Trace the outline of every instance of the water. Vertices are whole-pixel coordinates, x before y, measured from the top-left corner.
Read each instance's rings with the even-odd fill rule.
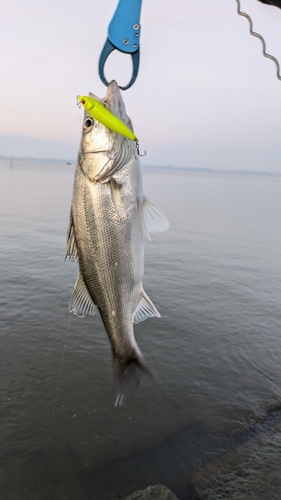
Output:
[[[111,356],[108,340],[99,317],[79,319],[68,315],[68,302],[77,274],[77,264],[63,261],[72,190],[74,167],[58,162],[2,161],[0,165],[1,277],[0,299],[1,351],[1,430],[0,500],[73,500],[107,500],[151,484],[164,483],[182,499],[201,498],[265,498],[269,487],[271,499],[280,497],[281,480],[279,476],[281,448],[278,410],[281,406],[280,378],[281,322],[281,179],[268,176],[192,175],[187,172],[143,169],[146,195],[165,212],[172,226],[168,232],[156,235],[146,245],[145,289],[161,313],[162,319],[150,319],[134,327],[137,340],[156,379],[144,377],[137,395],[124,407],[114,409]],[[274,423],[266,426],[271,410],[276,410]]]

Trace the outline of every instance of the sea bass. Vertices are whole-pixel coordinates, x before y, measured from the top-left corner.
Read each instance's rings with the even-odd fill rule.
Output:
[[[164,214],[147,200],[142,191],[142,181],[138,155],[135,143],[97,121],[85,111],[83,128],[75,175],[73,195],[66,247],[66,256],[71,260],[78,259],[79,273],[69,305],[70,312],[78,316],[94,315],[98,309],[111,344],[116,385],[116,397],[115,406],[121,405],[137,390],[142,372],[149,372],[134,336],[133,324],[154,316],[160,317],[159,312],[144,291],[142,282],[144,267],[144,235],[150,232],[159,232],[167,229],[169,224]],[[112,81],[108,87],[106,95],[100,102],[133,131],[131,120],[127,116],[119,88],[116,82]],[[94,94],[89,94],[93,98],[98,99]]]

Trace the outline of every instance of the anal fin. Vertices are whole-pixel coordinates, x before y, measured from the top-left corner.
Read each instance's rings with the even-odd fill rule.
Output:
[[[134,323],[138,323],[150,317],[161,317],[160,314],[152,302],[147,295],[143,290],[140,295],[140,297],[138,305],[136,310],[134,314],[133,321]]]
[[[90,316],[94,316],[97,311],[97,307],[94,303],[90,295],[81,272],[79,272],[69,304],[69,311],[79,317]]]

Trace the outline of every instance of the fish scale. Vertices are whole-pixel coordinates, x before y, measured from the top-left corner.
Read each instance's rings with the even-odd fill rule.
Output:
[[[116,346],[123,345],[116,336],[118,323],[124,328],[128,322],[128,315],[133,315],[127,306],[124,311],[124,306],[129,299],[133,280],[130,271],[127,252],[120,257],[120,249],[125,249],[125,243],[130,234],[128,226],[124,221],[118,219],[108,196],[109,188],[99,183],[92,184],[84,177],[84,203],[82,207],[82,212],[78,219],[78,237],[83,243],[85,233],[87,234],[86,243],[86,248],[82,245],[78,252],[80,256],[79,264],[93,301],[97,304],[106,327],[107,331],[111,333],[111,337],[115,347],[115,353],[119,354]],[[88,232],[91,227],[95,236],[94,241]],[[116,272],[114,265],[117,259],[120,261]],[[122,293],[116,294],[117,287],[122,289]],[[112,310],[116,310],[116,316],[112,318]],[[114,228],[115,237],[111,234]],[[99,209],[95,208],[94,201]],[[125,230],[121,231],[123,225]],[[97,257],[97,262],[93,262]]]

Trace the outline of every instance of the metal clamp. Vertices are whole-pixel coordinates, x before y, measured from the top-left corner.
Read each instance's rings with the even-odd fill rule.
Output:
[[[119,0],[116,10],[109,25],[108,32],[108,36],[102,51],[99,61],[99,74],[101,79],[107,87],[109,83],[106,79],[104,73],[104,67],[107,58],[113,50],[117,50],[126,54],[132,54],[133,72],[130,82],[126,86],[122,87],[120,85],[120,89],[125,90],[132,86],[137,77],[139,66],[139,58],[140,22],[141,0]]]

